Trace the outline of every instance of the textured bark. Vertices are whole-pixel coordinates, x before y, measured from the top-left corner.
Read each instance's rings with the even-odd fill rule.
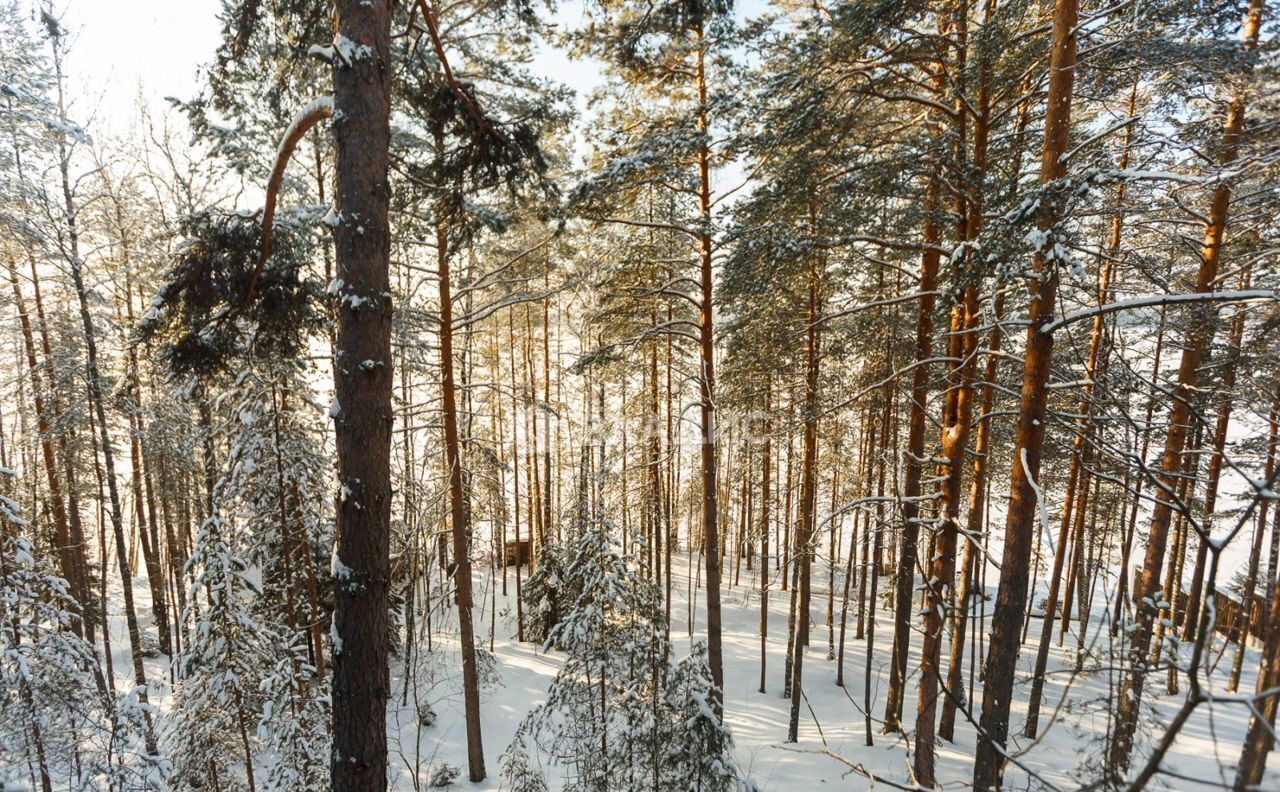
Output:
[[[698,205],[703,227],[698,236],[700,299],[699,339],[702,503],[701,524],[706,551],[705,558],[707,601],[708,662],[716,690],[713,695],[713,707],[718,716],[722,714],[724,681],[722,654],[720,593],[721,568],[718,525],[717,458],[713,310],[713,250],[709,227],[711,215],[710,172],[710,151],[704,137],[697,150]],[[707,86],[705,63],[705,39],[699,22],[694,76],[698,103],[697,128],[704,135],[709,132]]]
[[[974,457],[960,579],[957,594],[947,679],[947,696],[943,699],[938,736],[949,741],[954,739],[955,719],[960,703],[966,700],[962,685],[964,646],[976,576],[985,576],[986,558],[985,548],[978,545],[972,538],[981,535],[985,540],[990,448],[997,375],[1002,342],[1005,290],[997,286],[992,308],[994,319],[986,344],[989,353],[982,380],[982,399],[974,443]],[[984,61],[979,67],[979,115],[975,124],[974,149],[974,169],[986,170],[990,110],[986,76],[990,64]],[[1014,130],[1015,139],[1021,142],[1029,120],[1029,102],[1024,99],[1019,105]],[[982,227],[983,192],[978,188],[969,206],[971,221]],[[1023,160],[1020,155],[1016,160],[1012,183],[1015,197]],[[988,0],[985,10],[986,15],[994,11],[994,0]],[[977,593],[985,600],[985,586],[977,585]],[[971,662],[976,664],[980,655],[976,655]]]
[[[806,358],[802,474],[799,524],[796,530],[796,551],[799,574],[797,614],[794,627],[790,718],[788,732],[788,742],[797,741],[800,701],[803,695],[802,678],[804,650],[809,644],[811,580],[815,535],[817,441],[819,365],[818,319],[820,286],[820,267],[817,256],[810,256],[808,278],[808,301],[806,343]]]
[[[1098,370],[1104,332],[1104,317],[1100,314],[1093,319],[1084,375],[1085,384],[1082,389],[1077,411],[1078,415],[1074,435],[1053,569],[1050,577],[1040,640],[1038,645],[1024,736],[1034,738],[1037,732],[1051,637],[1053,631],[1069,526],[1071,526],[1077,486],[1087,492],[1088,482],[1081,484],[1092,447],[1088,442],[1091,423],[1093,381]],[[1114,264],[1119,254],[1123,231],[1125,182],[1121,181],[1115,187],[1114,207],[1109,242],[1103,258],[1097,293],[1097,304],[1102,305],[1108,301]],[[1125,130],[1117,167],[1121,171],[1128,167],[1132,128],[1131,123]],[[1128,119],[1134,119],[1138,82],[1134,79],[1128,101]],[[1065,632],[1070,605],[1064,603],[1062,625]],[[1081,513],[1087,495],[1081,494]]]
[[[934,770],[935,723],[940,683],[943,675],[941,659],[946,609],[953,596],[965,456],[972,422],[978,336],[976,327],[979,320],[978,285],[971,273],[952,311],[947,347],[949,357],[959,362],[950,364],[941,423],[940,447],[942,459],[938,507],[939,521],[933,533],[934,549],[925,566],[925,599],[921,669],[917,698],[916,745],[913,762],[917,783],[930,788],[935,785]],[[967,121],[964,72],[967,55],[967,0],[958,0],[955,5],[952,38],[955,43],[954,81],[956,94],[954,125],[956,166],[966,171]],[[978,234],[981,224],[981,211],[970,212],[968,190],[959,190],[955,208],[957,245],[963,245]],[[973,261],[966,251],[960,266],[968,272]]]
[[[386,0],[337,0],[335,7],[336,34],[354,43],[361,56],[334,64],[335,201],[340,220],[334,230],[339,303],[334,367],[335,389],[334,417],[338,460],[337,569],[333,623],[332,694],[334,743],[331,755],[331,789],[342,792],[386,789],[387,748],[385,713],[389,693],[388,648],[389,527],[391,502],[390,467],[392,361],[390,338],[392,309],[389,290],[388,161],[390,93],[390,3]]]
[[[1115,727],[1109,749],[1107,767],[1113,777],[1122,777],[1127,770],[1141,705],[1156,609],[1152,607],[1158,592],[1172,513],[1167,496],[1157,499],[1152,513],[1143,568],[1132,597],[1137,621],[1129,651],[1129,669],[1120,698]],[[1215,332],[1210,308],[1192,313],[1185,338],[1170,410],[1164,450],[1160,467],[1159,484],[1162,491],[1172,492],[1183,465],[1182,456],[1191,422],[1192,400],[1197,387],[1199,366]],[[1195,287],[1197,293],[1210,292],[1216,279],[1222,244],[1226,232],[1231,193],[1230,185],[1220,184],[1212,194]],[[1220,164],[1225,167],[1236,159],[1244,123],[1245,100],[1238,92],[1228,107],[1219,154]],[[1243,26],[1242,37],[1244,49],[1249,50],[1256,46],[1262,11],[1262,0],[1251,0]]]
[[[925,201],[926,215],[922,241],[925,249],[922,255],[916,327],[914,371],[909,404],[909,425],[901,505],[902,527],[894,584],[895,616],[889,682],[882,733],[899,732],[906,680],[911,625],[914,621],[913,598],[913,583],[917,565],[917,548],[926,422],[925,407],[928,396],[928,361],[932,354],[933,314],[940,256],[936,248],[940,235],[934,215],[938,207],[939,186],[937,178],[930,178]]]
[[[478,673],[474,638],[472,577],[470,554],[470,521],[459,434],[453,354],[452,305],[448,236],[446,224],[442,221],[437,224],[436,244],[438,280],[440,351],[445,455],[447,467],[453,562],[451,566],[458,609],[463,678],[463,691],[468,753],[469,779],[478,783],[486,777],[484,761],[479,706]]]
[[[980,737],[975,758],[973,785],[979,791],[998,787],[1009,724],[1009,712],[1026,604],[1028,571],[1037,518],[1037,494],[1046,414],[1047,390],[1053,346],[1053,335],[1040,329],[1053,319],[1057,292],[1056,266],[1037,250],[1033,265],[1032,299],[1012,464],[1011,497],[1007,513],[1000,579],[985,672]],[[1040,184],[1048,184],[1064,175],[1063,155],[1067,148],[1076,56],[1077,0],[1057,0],[1054,13],[1050,70],[1040,176]],[[1057,223],[1059,208],[1046,203],[1039,219],[1040,230],[1050,230]]]
[[[763,436],[761,460],[760,533],[761,537],[760,578],[761,606],[759,620],[760,646],[760,679],[758,692],[766,693],[767,639],[768,634],[769,550],[769,528],[771,496],[772,428],[771,411],[772,381],[771,374],[766,373],[763,415],[764,421],[761,429]]]

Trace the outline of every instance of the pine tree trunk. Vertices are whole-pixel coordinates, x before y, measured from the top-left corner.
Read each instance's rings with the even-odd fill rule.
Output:
[[[1128,521],[1121,547],[1120,571],[1113,609],[1111,630],[1113,635],[1118,635],[1121,625],[1122,610],[1129,602],[1127,595],[1131,572],[1129,567],[1138,514],[1142,499],[1141,494],[1147,476],[1139,474],[1133,490]],[[1156,399],[1166,325],[1166,308],[1162,306],[1156,338],[1151,379],[1154,394],[1148,399],[1142,427],[1145,427],[1138,457],[1140,470],[1146,468],[1150,438],[1150,430]]]
[[[758,690],[761,694],[766,692],[766,677],[769,598],[769,529],[771,494],[772,428],[771,410],[772,378],[770,373],[766,373],[762,430],[760,515],[761,537],[760,574],[760,594],[761,598],[759,622],[760,644],[760,681]]]
[[[68,437],[73,431],[59,433],[59,454],[64,474],[69,535],[75,554],[74,558],[79,589],[79,600],[86,608],[93,595],[87,544],[80,507],[74,456]],[[47,369],[52,365],[52,353],[44,307],[37,262],[32,250],[28,247],[28,261],[42,358]],[[83,618],[84,635],[91,645],[95,639],[95,621],[85,610]],[[58,392],[51,378],[49,392],[51,413],[57,414],[61,409]],[[108,655],[106,659],[109,667],[111,662]],[[107,600],[104,593],[102,600]]]
[[[32,399],[35,411],[40,451],[48,487],[48,501],[54,524],[54,541],[63,578],[70,584],[72,595],[82,610],[87,603],[87,596],[76,560],[76,551],[70,533],[67,511],[54,451],[49,412],[45,402],[45,387],[35,349],[32,325],[22,293],[14,260],[11,256],[6,259],[15,305],[17,310],[31,383]],[[71,622],[72,631],[78,636],[84,636],[84,627],[80,615],[74,615]]]
[[[926,425],[925,407],[929,388],[928,361],[932,355],[933,313],[940,257],[937,248],[940,236],[935,216],[939,203],[939,180],[935,176],[930,179],[925,200],[926,217],[922,241],[925,249],[922,256],[916,331],[915,363],[909,406],[909,426],[901,504],[902,526],[894,585],[895,608],[893,645],[891,657],[889,682],[882,733],[899,732],[906,681],[911,626],[914,622],[913,596],[917,559],[922,470]]]
[[[1238,690],[1245,655],[1250,638],[1253,619],[1253,606],[1260,563],[1261,548],[1265,533],[1269,501],[1263,498],[1260,502],[1249,554],[1246,574],[1241,593],[1240,607],[1233,627],[1238,637],[1227,686],[1230,693]],[[1263,481],[1269,480],[1274,476],[1277,463],[1277,455],[1280,450],[1280,384],[1278,382],[1276,396],[1269,413],[1269,431]]]
[[[1145,561],[1133,597],[1136,621],[1129,653],[1129,671],[1120,697],[1115,729],[1109,749],[1107,766],[1113,778],[1123,777],[1127,769],[1141,705],[1155,612],[1151,604],[1156,602],[1172,513],[1171,506],[1164,497],[1155,502],[1149,529]],[[1160,487],[1167,492],[1173,490],[1183,463],[1182,456],[1191,420],[1191,400],[1196,389],[1200,363],[1213,337],[1214,327],[1210,310],[1193,312],[1184,342],[1176,385],[1173,391],[1164,451],[1160,469]],[[1213,290],[1227,224],[1231,193],[1229,185],[1221,184],[1213,191],[1195,287],[1196,294]],[[1237,93],[1229,105],[1220,148],[1220,163],[1225,167],[1235,160],[1244,124],[1245,104],[1243,97]],[[1263,0],[1251,0],[1242,30],[1243,48],[1250,51],[1256,46],[1262,13]]]
[[[978,285],[971,276],[953,310],[947,346],[948,357],[960,362],[951,364],[944,403],[940,442],[943,463],[939,472],[941,484],[933,551],[925,566],[925,599],[921,674],[918,685],[916,743],[913,762],[917,783],[927,787],[934,786],[934,752],[935,722],[942,671],[941,660],[946,607],[954,595],[956,556],[965,458],[972,421],[976,369],[977,325],[979,320]],[[956,165],[965,171],[967,118],[964,73],[967,54],[967,1],[960,0],[954,8],[954,89],[960,96],[955,103],[954,129]],[[980,231],[981,211],[969,212],[969,191],[963,188],[956,197],[957,243],[963,245]],[[973,266],[972,257],[966,254],[961,266],[967,271]]]
[[[1262,651],[1258,678],[1255,690],[1255,709],[1250,719],[1233,789],[1237,792],[1245,792],[1250,789],[1260,789],[1268,757],[1275,744],[1275,724],[1278,699],[1276,689],[1280,684],[1280,587],[1273,587],[1270,605],[1268,609],[1265,644]]]
[[[365,56],[333,64],[334,133],[336,148],[336,208],[340,221],[334,229],[339,302],[335,355],[335,392],[333,409],[338,461],[337,566],[344,574],[335,587],[332,672],[333,749],[331,753],[331,788],[337,792],[384,790],[387,785],[386,702],[389,696],[388,647],[389,528],[391,503],[390,466],[392,363],[390,337],[392,311],[389,286],[388,163],[390,91],[390,3],[385,0],[335,0],[335,33],[354,43]]]
[[[890,425],[893,420],[893,391],[886,390],[883,397],[884,402],[876,490],[873,550],[871,561],[871,577],[868,596],[869,610],[866,634],[866,656],[864,670],[864,699],[863,703],[865,743],[868,747],[874,744],[872,724],[872,683],[877,604],[877,592],[881,563],[885,522],[883,518],[883,504],[890,443]],[[888,370],[893,370],[893,359],[891,355],[887,365]],[[895,444],[897,439],[896,430],[892,436]]]
[[[89,308],[88,292],[84,282],[77,224],[78,210],[71,188],[70,159],[66,133],[59,133],[58,138],[58,158],[67,236],[66,252],[78,305],[85,345],[87,386],[90,405],[96,417],[99,445],[103,456],[104,476],[110,498],[110,517],[114,534],[128,631],[135,684],[138,688],[138,701],[144,705],[149,703],[146,675],[143,664],[141,634],[133,599],[131,573],[127,561],[127,549],[121,503],[116,477],[114,452],[106,419],[104,390],[98,354],[97,339]],[[66,124],[61,45],[55,38],[54,57],[59,119]],[[156,740],[149,713],[144,713],[146,751],[156,754]],[[110,632],[104,619],[104,634]],[[103,595],[105,609],[106,593],[104,584]]]
[[[1008,733],[1010,705],[1025,612],[1031,551],[1036,531],[1040,469],[1053,343],[1052,333],[1041,332],[1042,326],[1053,320],[1057,291],[1056,265],[1038,249],[1034,259],[1035,278],[1031,285],[1032,297],[1012,466],[1011,499],[1008,507],[999,586],[986,664],[981,726],[974,766],[973,787],[980,792],[998,787],[1003,767],[1002,754]],[[1056,0],[1054,16],[1040,182],[1046,185],[1064,176],[1065,167],[1061,157],[1067,150],[1076,57],[1077,0]],[[1059,206],[1044,205],[1038,224],[1042,231],[1051,231],[1058,221]]]
[[[1024,736],[1034,738],[1037,731],[1051,636],[1053,630],[1066,541],[1077,487],[1087,490],[1088,481],[1081,485],[1082,470],[1086,468],[1091,447],[1087,442],[1090,426],[1092,382],[1098,368],[1105,318],[1100,314],[1094,317],[1084,377],[1086,382],[1081,393],[1066,486],[1053,571],[1049,580],[1048,596],[1045,603],[1041,637],[1037,651]],[[1125,184],[1122,180],[1116,186],[1110,238],[1099,278],[1097,301],[1100,306],[1108,301],[1114,262],[1119,253],[1123,229]],[[1128,167],[1132,128],[1131,123],[1125,130],[1117,167],[1121,171]],[[1131,87],[1128,103],[1128,119],[1133,120],[1136,105],[1137,83],[1136,78]],[[1065,631],[1069,605],[1063,607],[1063,627]]]
[[[697,150],[698,204],[702,227],[698,237],[700,282],[699,359],[700,366],[702,515],[701,522],[706,550],[705,560],[707,595],[708,662],[714,685],[713,708],[718,716],[722,716],[724,683],[721,633],[720,576],[717,488],[717,439],[716,434],[713,305],[713,251],[710,230],[711,210],[709,145],[704,137]],[[698,105],[697,128],[704,135],[709,134],[707,87],[703,32],[699,21],[696,34],[697,40],[695,78]]]
[[[799,592],[794,634],[790,716],[788,741],[793,742],[797,740],[800,701],[803,695],[802,678],[804,650],[809,644],[812,559],[814,554],[817,475],[817,442],[819,363],[818,319],[820,283],[820,266],[816,256],[811,255],[809,260],[804,417],[802,475],[799,522],[796,531],[796,554],[799,573]]]
[[[128,553],[119,492],[116,478],[114,453],[106,421],[101,374],[99,368],[96,336],[88,307],[88,299],[82,273],[82,265],[73,243],[71,267],[72,277],[79,304],[80,316],[85,336],[86,354],[86,375],[91,406],[96,416],[100,450],[102,454],[105,479],[110,500],[110,517],[113,530],[130,646],[130,651],[135,685],[139,688],[138,699],[144,705],[148,703],[147,681],[143,661],[140,629],[133,597],[132,574],[128,564]],[[155,753],[156,746],[149,713],[146,717],[146,740],[148,752]]]
[[[1219,484],[1225,457],[1224,451],[1230,423],[1247,311],[1241,307],[1232,318],[1228,333],[1227,356],[1222,375],[1219,403],[1214,428],[1213,446],[1206,475],[1205,495],[1203,501],[1204,527],[1205,535],[1199,537],[1194,569],[1186,607],[1183,614],[1182,637],[1185,642],[1194,638],[1199,621],[1209,543],[1208,539],[1212,536]],[[1251,268],[1247,265],[1240,277],[1239,287],[1246,290],[1250,284]],[[1265,501],[1259,508],[1266,508]]]
[[[482,781],[486,776],[483,751],[479,705],[478,675],[472,610],[473,606],[469,512],[459,437],[453,354],[453,318],[450,276],[450,252],[447,224],[442,220],[437,223],[436,241],[438,281],[440,350],[445,456],[447,466],[453,561],[451,566],[458,612],[463,676],[463,689],[468,755],[469,777],[472,782]]]

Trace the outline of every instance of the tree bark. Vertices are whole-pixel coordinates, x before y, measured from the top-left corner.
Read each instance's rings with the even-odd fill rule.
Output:
[[[707,603],[708,662],[716,690],[713,694],[713,710],[722,718],[724,682],[721,631],[719,535],[718,531],[717,454],[715,387],[713,305],[713,250],[711,234],[710,151],[706,136],[709,132],[707,85],[705,63],[705,41],[700,21],[696,33],[695,85],[697,97],[697,128],[703,136],[697,151],[698,203],[701,226],[698,236],[700,299],[699,335],[702,505],[701,523],[706,550],[705,559]]]
[[[40,451],[48,487],[48,499],[54,525],[54,541],[62,574],[69,584],[74,598],[83,611],[87,599],[80,570],[76,562],[76,550],[71,539],[67,512],[54,451],[49,412],[44,398],[45,388],[35,349],[32,325],[20,285],[14,260],[10,256],[7,261],[10,282],[18,315],[31,383],[32,399],[35,411]],[[74,614],[71,623],[72,631],[78,636],[84,636],[84,627],[80,614]]]
[[[1153,509],[1143,570],[1133,593],[1136,621],[1129,653],[1129,670],[1120,698],[1113,738],[1109,747],[1107,767],[1113,778],[1123,777],[1128,767],[1142,698],[1156,608],[1152,607],[1158,591],[1172,513],[1167,497],[1159,497]],[[1159,482],[1162,493],[1172,492],[1183,465],[1182,456],[1192,418],[1191,411],[1201,361],[1215,331],[1210,307],[1193,312],[1184,342],[1176,385],[1173,392]],[[1195,288],[1196,293],[1210,292],[1216,279],[1231,198],[1230,185],[1221,184],[1213,190]],[[1225,167],[1236,159],[1244,124],[1245,99],[1238,91],[1229,105],[1220,148],[1220,164]],[[1262,12],[1263,0],[1251,0],[1242,29],[1243,48],[1248,51],[1256,47]]]
[[[1032,297],[1012,466],[1011,499],[1008,507],[999,586],[985,670],[981,730],[974,766],[973,787],[981,792],[998,787],[1003,767],[1004,746],[1008,733],[1010,704],[1026,604],[1029,565],[1037,518],[1040,467],[1053,343],[1053,335],[1040,329],[1053,319],[1057,292],[1056,264],[1047,259],[1043,250],[1037,250],[1033,262],[1035,277],[1031,285]],[[1042,186],[1062,177],[1065,169],[1062,156],[1067,150],[1076,57],[1077,0],[1055,0],[1049,80],[1040,177]],[[1059,207],[1046,203],[1037,224],[1042,231],[1051,231],[1058,221]]]
[[[451,566],[458,612],[462,661],[464,706],[468,753],[469,777],[472,782],[482,781],[486,775],[484,761],[479,706],[478,674],[472,609],[473,605],[469,512],[459,436],[453,354],[452,309],[448,232],[446,223],[442,220],[437,223],[436,241],[438,277],[440,352],[445,454],[447,467],[453,560]]]
[[[797,614],[795,620],[790,713],[788,741],[797,741],[800,701],[803,695],[802,676],[804,650],[809,644],[812,559],[814,554],[817,475],[817,441],[819,366],[818,318],[820,293],[820,264],[816,255],[810,255],[808,271],[808,296],[802,475],[799,524],[796,533],[796,550],[799,573]]]
[[[895,613],[889,684],[882,733],[899,732],[907,673],[907,663],[913,615],[913,585],[917,564],[917,549],[926,422],[925,407],[928,396],[928,361],[932,354],[933,314],[940,256],[936,249],[940,236],[935,216],[939,199],[939,180],[935,176],[930,178],[925,201],[926,216],[922,241],[925,249],[922,255],[916,328],[915,364],[909,404],[909,424],[901,505],[902,529],[894,585]]]
[[[761,601],[759,622],[760,642],[760,681],[758,690],[761,694],[766,692],[766,672],[767,660],[769,569],[768,562],[771,483],[772,429],[771,411],[772,379],[771,374],[766,373],[764,401],[764,422],[762,426],[761,475],[760,520],[761,547],[760,564],[760,583]]]
[[[934,547],[925,569],[925,598],[921,671],[917,693],[916,746],[913,762],[917,783],[927,787],[934,786],[934,745],[937,702],[942,674],[941,658],[946,609],[953,596],[960,508],[965,464],[972,419],[978,338],[976,327],[979,320],[978,285],[971,271],[973,264],[967,248],[960,266],[969,273],[952,313],[947,346],[949,357],[959,362],[951,363],[942,417],[940,443],[942,460],[938,508],[939,520],[933,533]],[[953,24],[955,87],[956,94],[954,125],[956,167],[966,172],[966,105],[964,72],[967,55],[967,0],[960,0],[955,4]],[[978,235],[982,219],[981,210],[970,212],[970,192],[963,188],[958,192],[955,210],[957,244],[963,246]],[[980,168],[985,164],[986,128],[980,131],[983,162],[974,164]]]
[[[1255,691],[1254,708],[1249,723],[1234,785],[1235,792],[1244,792],[1249,789],[1260,788],[1268,757],[1275,744],[1275,726],[1280,678],[1280,586],[1273,586],[1265,630],[1265,637]],[[1278,424],[1280,420],[1280,381],[1278,381],[1271,417],[1267,480],[1271,479],[1274,469]],[[1246,615],[1241,628],[1241,636],[1237,657],[1243,654],[1243,648],[1246,644],[1250,618]],[[1267,509],[1267,500],[1259,502],[1258,535],[1264,531]],[[1276,520],[1273,531],[1280,530],[1280,520]],[[1246,600],[1244,609],[1247,615],[1251,611]]]
[[[334,63],[335,200],[339,221],[334,230],[339,302],[334,371],[335,393],[333,408],[338,461],[337,569],[343,573],[336,582],[333,622],[332,695],[334,744],[331,756],[331,787],[337,792],[384,790],[387,785],[386,701],[389,695],[388,652],[389,525],[391,501],[390,466],[392,362],[390,336],[392,310],[389,285],[388,162],[391,59],[389,50],[391,9],[388,0],[336,0],[335,33],[354,43],[361,56]]]

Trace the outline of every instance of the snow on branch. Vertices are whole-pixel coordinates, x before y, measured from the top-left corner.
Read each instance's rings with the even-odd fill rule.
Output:
[[[322,120],[331,117],[333,113],[333,99],[329,96],[323,96],[312,100],[297,113],[286,130],[277,151],[275,162],[268,183],[263,213],[261,251],[258,263],[250,278],[245,298],[245,304],[251,299],[259,276],[270,254],[275,209],[285,170],[297,144],[307,132]]]
[[[1125,300],[1072,312],[1041,327],[1039,333],[1050,334],[1067,325],[1101,315],[1140,308],[1207,302],[1242,302],[1263,300],[1280,301],[1280,295],[1271,290],[1242,290],[1238,291],[1210,292],[1170,295],[1156,295]]]

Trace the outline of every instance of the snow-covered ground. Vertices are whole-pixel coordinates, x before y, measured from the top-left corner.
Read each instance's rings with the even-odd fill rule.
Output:
[[[723,603],[726,720],[734,736],[740,768],[763,790],[866,789],[870,782],[850,765],[893,783],[908,784],[915,704],[915,676],[919,667],[919,635],[914,636],[904,716],[908,737],[879,733],[887,683],[892,614],[878,609],[871,678],[874,745],[867,746],[863,708],[867,643],[855,638],[856,606],[851,604],[845,660],[845,689],[835,686],[836,662],[827,659],[828,633],[825,623],[827,581],[822,562],[815,567],[812,644],[804,661],[807,707],[802,709],[798,744],[785,743],[789,701],[781,697],[789,595],[771,586],[766,691],[760,694],[759,589],[756,574],[743,568],[739,586],[725,586]],[[433,625],[431,659],[424,652],[406,695],[404,666],[393,666],[393,696],[388,707],[392,788],[406,790],[425,787],[431,768],[445,762],[464,771],[454,788],[504,789],[498,761],[526,712],[543,701],[561,659],[533,644],[513,641],[515,576],[509,573],[507,597],[498,590],[496,620],[491,608],[494,593],[485,568],[476,569],[477,637],[490,646],[490,624],[497,624],[492,643],[499,679],[482,691],[482,722],[488,780],[474,785],[465,780],[466,754],[460,671],[453,617]],[[1015,756],[1037,779],[1015,766],[1006,771],[1006,789],[1076,789],[1095,778],[1119,674],[1108,660],[1109,632],[1103,624],[1105,594],[1099,590],[1087,639],[1094,656],[1074,675],[1075,624],[1064,649],[1053,644],[1038,741],[1021,739],[1032,661],[1042,622],[1034,618],[1022,653],[1011,722]],[[1177,775],[1159,775],[1155,787],[1191,791],[1230,787],[1247,721],[1247,709],[1236,701],[1201,704],[1163,763]],[[704,592],[698,590],[689,638],[688,556],[676,556],[671,636],[676,652],[687,652],[692,640],[701,640],[705,629]],[[970,784],[975,743],[975,729],[960,716],[955,743],[941,743],[937,750],[937,777],[943,787],[964,788]],[[1146,701],[1158,704],[1143,730],[1146,737],[1132,764],[1139,767],[1186,693],[1168,696],[1162,674],[1148,680]],[[122,619],[113,619],[113,644],[117,688],[128,690],[128,643]],[[166,710],[171,704],[165,658],[148,660],[153,703]],[[1234,646],[1217,641],[1209,662],[1217,661],[1212,691],[1224,695]],[[1241,690],[1253,690],[1259,653],[1253,647],[1246,658]],[[150,623],[145,579],[135,582],[140,618]],[[1280,789],[1280,762],[1273,761],[1262,788]],[[420,705],[427,703],[437,716],[431,727],[418,728]],[[836,641],[842,579],[836,579]],[[988,594],[994,599],[995,574],[988,577]],[[975,694],[980,707],[981,683],[975,679]]]

